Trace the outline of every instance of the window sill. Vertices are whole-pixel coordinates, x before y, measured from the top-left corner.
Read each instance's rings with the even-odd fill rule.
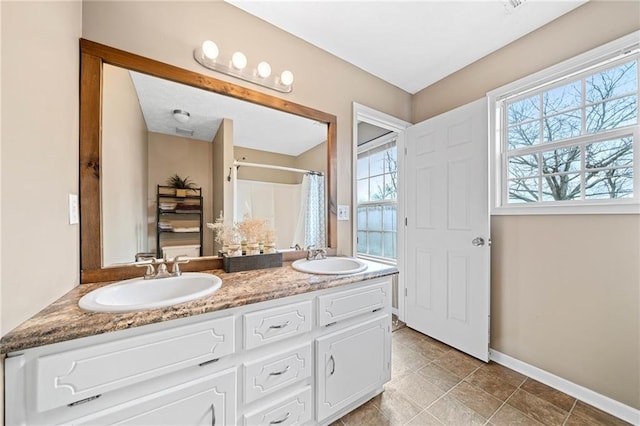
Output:
[[[571,215],[594,214],[640,214],[640,204],[636,203],[629,203],[625,204],[593,204],[571,205],[555,205],[515,206],[495,207],[490,212],[492,216],[513,215]]]
[[[397,261],[387,258],[372,256],[360,254],[356,254],[356,258],[362,259],[379,263],[386,264],[394,266],[397,266]]]

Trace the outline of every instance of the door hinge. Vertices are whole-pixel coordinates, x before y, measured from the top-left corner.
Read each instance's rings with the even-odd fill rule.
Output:
[[[406,298],[408,296],[408,292],[406,286],[404,289],[404,294]]]
[[[408,153],[408,151],[407,147],[404,147],[404,151],[405,157]]]

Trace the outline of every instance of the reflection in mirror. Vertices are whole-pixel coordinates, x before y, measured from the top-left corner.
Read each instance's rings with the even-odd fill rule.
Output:
[[[101,186],[102,267],[133,263],[137,255],[162,256],[165,251],[170,258],[180,253],[192,256],[215,256],[218,252],[213,233],[206,224],[223,214],[226,221],[240,220],[244,214],[266,219],[277,232],[277,249],[283,249],[324,240],[327,209],[323,175],[327,173],[327,124],[226,96],[117,67],[104,64],[102,97]],[[181,195],[171,188],[160,188],[174,175],[188,179],[198,188]],[[322,240],[312,240],[311,223],[321,222],[322,228],[312,233]],[[322,197],[309,198],[312,188],[320,189]],[[277,166],[282,169],[254,167],[250,163]]]

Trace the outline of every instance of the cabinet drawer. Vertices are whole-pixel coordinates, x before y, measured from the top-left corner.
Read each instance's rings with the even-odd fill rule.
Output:
[[[290,384],[306,378],[310,377],[312,369],[311,363],[312,361],[310,344],[306,344],[285,352],[272,356],[266,357],[244,365],[244,399],[245,403],[251,402],[261,397],[269,394]]]
[[[256,347],[310,331],[312,326],[312,301],[306,301],[300,303],[269,309],[262,310],[244,315],[244,347],[248,349]]]
[[[266,409],[245,415],[245,426],[284,426],[299,425],[307,423],[311,418],[311,388],[307,386],[297,393],[290,397],[284,398],[276,402]]]
[[[74,425],[104,425],[108,424],[129,425],[171,425],[192,426],[233,425],[236,421],[236,372],[234,368],[213,374],[176,386],[171,387],[147,396],[69,422]]]
[[[170,329],[45,356],[36,360],[35,369],[36,409],[40,412],[75,402],[159,376],[193,365],[230,354],[234,352],[234,317],[226,317],[218,319]]]
[[[318,315],[319,325],[322,326],[352,317],[391,305],[391,281],[389,277],[369,285],[352,289],[321,296],[318,297]]]

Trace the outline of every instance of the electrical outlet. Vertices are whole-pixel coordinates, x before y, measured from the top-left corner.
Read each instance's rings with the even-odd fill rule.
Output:
[[[69,208],[69,224],[71,225],[79,223],[79,215],[78,194],[69,194],[68,202]]]
[[[347,205],[338,205],[338,210],[337,219],[341,221],[348,221],[349,219],[349,206]]]

